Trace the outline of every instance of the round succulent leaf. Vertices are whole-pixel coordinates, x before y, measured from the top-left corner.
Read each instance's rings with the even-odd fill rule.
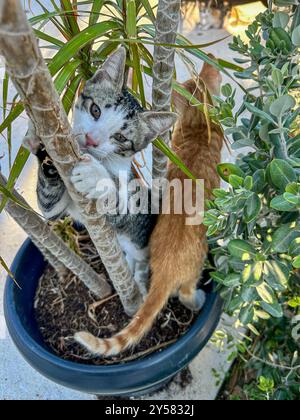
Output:
[[[300,237],[300,232],[295,226],[288,224],[282,226],[276,230],[272,237],[272,247],[275,252],[280,253],[287,253],[289,249],[291,243],[296,239]]]
[[[294,169],[289,163],[284,160],[280,159],[275,159],[270,163],[269,167],[269,171],[272,182],[278,189],[285,190],[285,189],[290,183],[295,182],[297,181],[297,177],[296,173]]]
[[[273,102],[270,107],[270,111],[272,115],[278,118],[282,116],[287,112],[293,109],[296,105],[296,99],[289,95],[284,95]]]
[[[229,242],[228,247],[229,251],[232,256],[237,258],[240,260],[245,261],[249,261],[253,260],[256,256],[256,254],[257,254],[255,249],[252,245],[247,242],[243,240],[237,239],[238,240],[233,240]]]

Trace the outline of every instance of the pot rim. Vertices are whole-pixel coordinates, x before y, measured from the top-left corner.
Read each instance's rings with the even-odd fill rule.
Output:
[[[5,287],[4,298],[4,312],[8,330],[13,340],[18,343],[17,347],[27,347],[39,357],[46,360],[47,362],[75,372],[91,374],[124,373],[133,369],[146,368],[151,369],[151,366],[171,357],[185,347],[188,349],[188,344],[199,332],[209,320],[208,316],[214,306],[217,313],[214,323],[216,328],[219,321],[223,306],[222,301],[218,293],[214,292],[208,294],[207,302],[196,320],[188,331],[174,343],[162,350],[151,354],[142,359],[128,362],[104,366],[89,365],[65,360],[52,353],[34,340],[22,324],[16,309],[13,295],[17,286],[8,275]],[[19,266],[21,257],[30,246],[34,246],[29,237],[21,247],[15,257],[10,271],[15,275]],[[208,340],[202,345],[205,346]],[[18,334],[21,330],[22,334]]]

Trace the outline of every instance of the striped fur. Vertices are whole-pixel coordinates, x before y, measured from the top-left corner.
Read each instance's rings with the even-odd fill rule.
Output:
[[[180,301],[189,308],[196,311],[201,309],[205,301],[205,293],[197,289],[197,284],[201,275],[208,250],[206,238],[206,229],[203,225],[191,226],[186,224],[186,214],[176,214],[171,208],[171,215],[160,215],[150,241],[150,266],[152,274],[150,290],[145,302],[128,326],[113,338],[107,339],[99,339],[86,332],[82,332],[75,335],[75,339],[88,350],[91,354],[109,356],[116,355],[125,350],[136,345],[151,328],[158,315],[167,303],[171,295],[178,293]],[[220,180],[215,168],[221,159],[221,151],[223,144],[223,136],[219,129],[212,125],[211,140],[208,143],[207,126],[206,119],[199,109],[190,105],[183,97],[176,95],[174,100],[181,117],[177,124],[172,140],[173,148],[180,158],[197,178],[205,180],[205,186],[208,192],[220,186]],[[221,77],[218,71],[205,64],[200,77],[206,84],[212,94],[218,94],[220,89]],[[185,88],[194,95],[198,100],[203,101],[203,94],[201,88],[201,83],[191,80],[185,83]],[[186,177],[176,165],[170,164],[168,174],[169,180],[178,179],[183,183]],[[207,192],[205,198],[211,198],[211,194]],[[195,197],[195,189],[192,196]]]

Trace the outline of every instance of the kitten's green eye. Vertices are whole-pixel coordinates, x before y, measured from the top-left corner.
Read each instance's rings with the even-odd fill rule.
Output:
[[[99,107],[99,106],[94,103],[91,106],[90,111],[91,115],[96,119],[94,120],[99,120],[99,119],[101,115],[101,111]]]

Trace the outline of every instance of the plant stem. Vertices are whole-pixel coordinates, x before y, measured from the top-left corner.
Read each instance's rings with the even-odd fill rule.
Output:
[[[152,97],[153,105],[153,109],[157,111],[170,111],[172,95],[172,84],[175,66],[175,48],[155,45],[154,49],[153,80],[153,92]],[[181,13],[181,0],[159,0],[156,23],[156,32],[155,43],[164,44],[175,44]],[[153,179],[166,177],[167,169],[167,156],[155,147],[153,150]],[[170,134],[166,133],[162,138],[168,145],[170,142]]]
[[[99,275],[82,259],[63,242],[61,238],[52,231],[48,224],[43,221],[37,214],[20,206],[11,200],[8,200],[5,208],[8,213],[28,235],[51,265],[60,272],[66,267],[71,271],[98,297],[103,298],[107,296],[111,293],[111,289],[104,276]],[[30,207],[19,193],[14,190],[13,193],[15,197],[27,207]],[[7,181],[4,176],[0,172],[0,182],[6,186]]]

